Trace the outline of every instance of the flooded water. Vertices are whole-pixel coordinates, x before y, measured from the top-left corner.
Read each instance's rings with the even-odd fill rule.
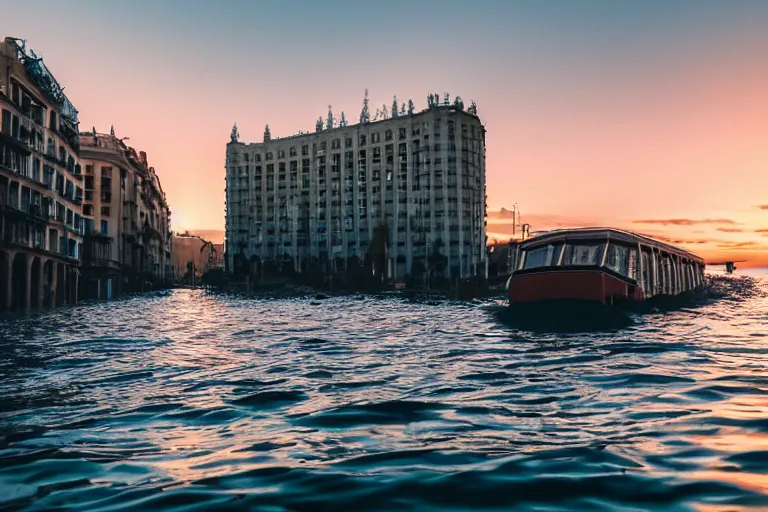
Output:
[[[698,306],[635,317],[628,328],[584,333],[529,332],[502,321],[503,302],[426,304],[362,297],[335,298],[315,304],[310,300],[245,300],[180,289],[165,297],[133,298],[0,319],[0,510],[77,510],[100,511],[173,510],[622,510],[768,510],[768,276],[718,278],[710,298]]]

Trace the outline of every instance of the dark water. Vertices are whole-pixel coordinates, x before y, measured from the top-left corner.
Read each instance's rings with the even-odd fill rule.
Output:
[[[418,305],[392,299],[336,298],[312,306],[309,300],[239,300],[206,295],[198,291],[177,291],[168,297],[134,298],[0,320],[0,475],[0,510],[270,510],[746,510],[768,510],[768,275],[717,280],[710,298],[698,307],[635,317],[633,326],[615,331],[553,334],[518,330],[499,320],[502,303]]]

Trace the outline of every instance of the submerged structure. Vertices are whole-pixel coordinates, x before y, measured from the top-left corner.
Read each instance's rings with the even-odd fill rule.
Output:
[[[267,124],[262,142],[243,144],[236,124],[226,150],[226,263],[228,270],[259,275],[294,273],[335,274],[364,266],[381,281],[403,281],[409,278],[452,278],[487,277],[485,214],[485,131],[474,104],[465,109],[462,99],[428,95],[428,108],[416,113],[413,101],[399,103],[395,97],[390,108],[384,105],[371,114],[367,91],[358,124],[349,124],[343,112],[338,120],[329,106],[327,120],[318,117],[314,132],[274,139]]]
[[[85,298],[110,299],[127,290],[137,290],[167,282],[174,276],[171,261],[170,211],[157,174],[147,163],[146,154],[125,145],[114,133],[79,132],[78,112],[42,60],[21,39],[6,38],[0,47],[0,242],[0,309],[26,309],[71,304]]]
[[[78,300],[78,288],[83,247],[84,226],[82,217],[83,177],[79,156],[78,113],[40,57],[27,47],[24,40],[8,37],[0,45],[0,223],[0,309],[24,309],[73,303]]]

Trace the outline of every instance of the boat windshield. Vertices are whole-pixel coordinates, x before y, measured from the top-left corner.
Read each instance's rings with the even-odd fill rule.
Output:
[[[560,248],[562,247],[562,244],[550,244],[543,246],[537,247],[526,251],[522,268],[527,269],[551,266],[556,265],[559,257]]]
[[[590,244],[568,244],[565,248],[565,252],[563,256],[562,265],[567,266],[587,266],[600,265],[604,244],[598,243]]]

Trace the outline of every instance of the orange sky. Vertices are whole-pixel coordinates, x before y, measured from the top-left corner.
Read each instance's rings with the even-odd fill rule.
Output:
[[[491,212],[517,203],[534,230],[567,225],[608,224],[666,238],[708,258],[748,259],[750,265],[768,265],[768,210],[768,154],[768,3],[696,1],[626,3],[601,1],[550,4],[452,0],[418,3],[395,0],[384,11],[374,5],[300,0],[270,3],[135,0],[130,3],[28,0],[4,8],[0,34],[26,38],[46,62],[80,111],[81,129],[107,131],[113,123],[118,136],[149,155],[171,204],[173,229],[224,229],[224,151],[233,122],[237,121],[243,141],[259,141],[268,122],[275,137],[313,129],[316,117],[326,115],[328,103],[354,121],[358,117],[364,89],[369,88],[372,105],[391,104],[393,94],[423,109],[428,92],[447,92],[475,102],[487,130],[487,194]],[[76,36],[61,45],[61,26]],[[35,8],[48,13],[43,20],[28,15]],[[490,233],[504,231],[490,218]]]

